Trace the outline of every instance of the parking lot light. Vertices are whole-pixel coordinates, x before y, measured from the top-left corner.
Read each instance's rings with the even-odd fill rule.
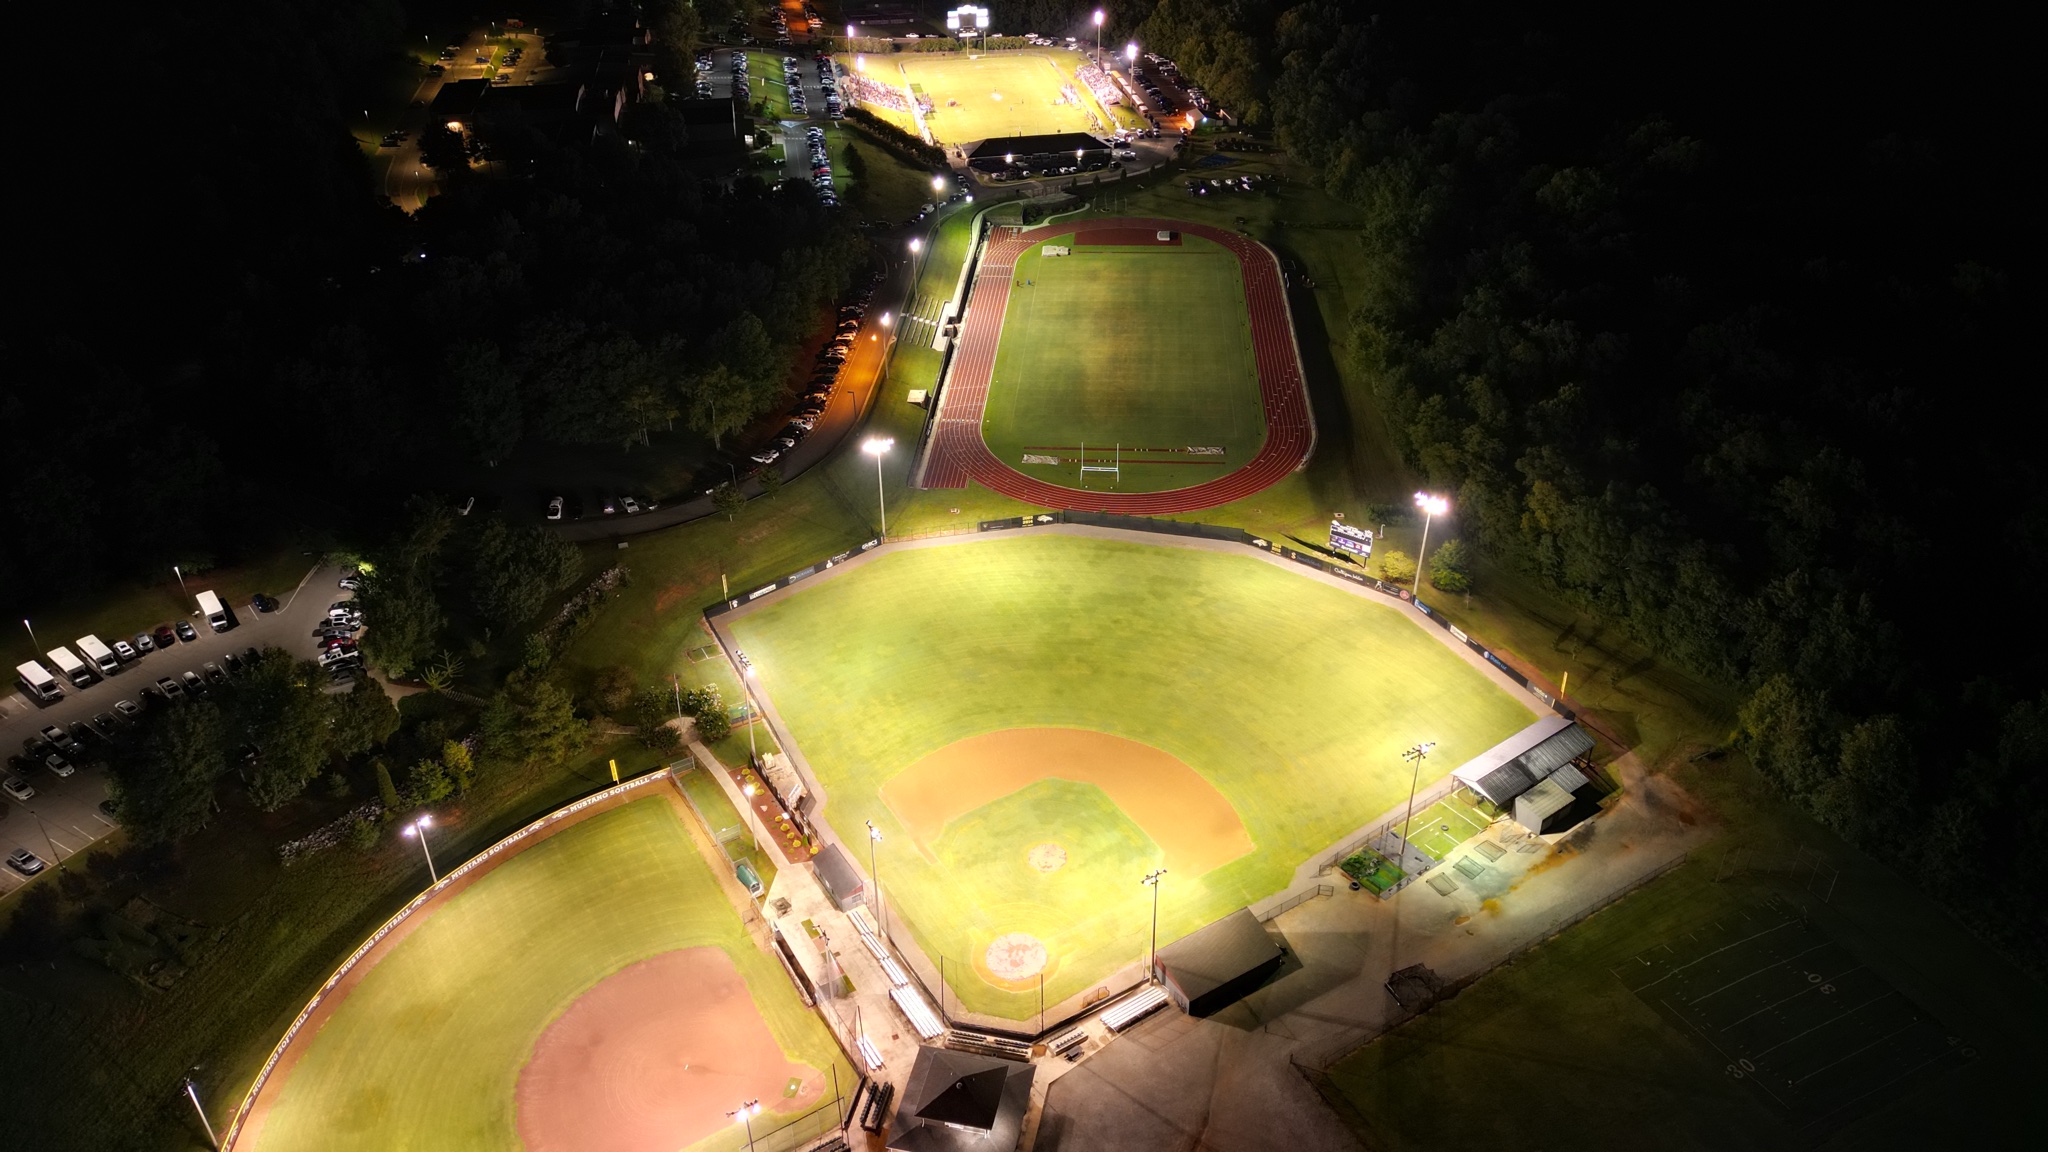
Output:
[[[944,191],[946,183],[944,175],[935,175],[932,179],[932,186],[935,193],[939,193]]]
[[[431,882],[438,885],[438,876],[425,835],[425,829],[432,825],[431,814],[423,814],[414,820],[407,823],[403,829],[403,834],[409,838],[416,838],[420,842],[430,873]]]

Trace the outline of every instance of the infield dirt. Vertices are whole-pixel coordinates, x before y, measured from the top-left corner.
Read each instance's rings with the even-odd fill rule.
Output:
[[[1055,779],[1096,786],[1162,850],[1167,868],[1192,878],[1254,851],[1256,846],[1235,809],[1213,784],[1176,757],[1145,744],[1099,731],[1070,728],[1031,727],[1001,730],[954,742],[921,758],[880,788],[884,800],[916,841],[919,853],[936,863],[931,847],[951,821],[1042,780]],[[1026,853],[1027,844],[1009,846]]]

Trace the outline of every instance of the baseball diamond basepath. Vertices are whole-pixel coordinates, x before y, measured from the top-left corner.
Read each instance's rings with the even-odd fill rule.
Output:
[[[1061,534],[973,537],[878,555],[721,618],[720,628],[748,653],[766,695],[822,789],[825,821],[864,843],[867,819],[884,834],[875,858],[891,926],[946,966],[951,993],[965,1010],[1022,1021],[1035,1016],[1039,974],[1048,1005],[1086,992],[1145,953],[1151,898],[1139,878],[1162,864],[1170,869],[1159,907],[1162,944],[1287,886],[1298,865],[1406,797],[1410,779],[1399,752],[1422,738],[1438,741],[1425,773],[1436,777],[1529,723],[1533,710],[1391,604],[1368,600],[1243,554]]]
[[[743,1141],[727,1117],[738,1100],[761,1099],[764,1125],[830,1100],[832,1071],[851,1084],[831,1037],[797,997],[777,963],[754,944],[688,831],[679,801],[663,792],[575,822],[521,850],[409,922],[407,931],[373,950],[369,966],[295,1043],[297,1058],[265,1087],[237,1149],[530,1149],[536,1152],[671,1152],[680,1148],[734,1149]]]
[[[1179,220],[1137,218],[992,229],[973,279],[959,338],[914,480],[922,488],[960,488],[972,481],[1013,498],[1044,507],[1137,514],[1178,513],[1215,506],[1257,493],[1307,462],[1316,437],[1282,278],[1274,254],[1252,239],[1218,228]],[[1218,320],[1236,305],[1202,288],[1212,277],[1194,276],[1188,299],[1205,314],[1200,333],[1176,325],[1155,305],[1126,313],[1113,292],[1102,293],[1077,265],[1164,269],[1155,294],[1153,273],[1126,271],[1127,284],[1146,300],[1164,299],[1174,270],[1205,270],[1196,258],[1217,249],[1234,259],[1243,319]],[[1188,439],[1194,404],[1208,412],[1217,432],[1200,443],[1139,443],[1142,452],[1114,491],[1079,488],[1078,460],[1091,423]],[[1164,231],[1195,242],[1184,246],[1092,246],[1078,237],[1091,232],[1125,240]],[[1040,297],[1035,270],[1072,262],[1047,273],[1046,307],[1060,322],[1034,326]],[[1223,448],[1230,466],[1212,479],[1191,449]],[[1239,392],[1233,375],[1246,359],[1255,381],[1259,420],[1249,414],[1250,386]],[[1076,255],[1046,259],[1042,246],[1064,242]],[[1155,486],[1140,474],[1155,469],[1166,478],[1160,491],[1131,490]],[[1192,393],[1176,396],[1175,372],[1194,384]],[[1026,464],[1026,455],[1054,459],[1052,466]],[[1062,432],[1061,411],[1071,414],[1072,435]],[[1089,464],[1101,464],[1097,445],[1088,444]],[[1055,482],[1037,474],[1041,469],[1068,477]],[[1008,394],[997,381],[1017,374]]]

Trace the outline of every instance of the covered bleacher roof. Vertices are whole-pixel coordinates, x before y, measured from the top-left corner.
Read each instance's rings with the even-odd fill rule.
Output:
[[[1493,804],[1505,808],[1524,792],[1593,748],[1593,737],[1570,720],[1555,715],[1544,717],[1453,771],[1453,777]],[[1578,785],[1583,786],[1586,781],[1580,775]]]

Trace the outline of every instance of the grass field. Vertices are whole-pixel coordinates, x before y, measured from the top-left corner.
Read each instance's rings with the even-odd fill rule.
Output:
[[[892,554],[737,619],[731,629],[830,797],[826,818],[843,831],[871,818],[884,832],[882,886],[929,956],[976,962],[987,940],[1014,930],[1040,935],[1054,955],[1046,1001],[1074,995],[1141,954],[1150,904],[1137,879],[1171,852],[1096,787],[1063,780],[1056,764],[1042,781],[958,818],[925,852],[881,793],[912,764],[963,739],[1003,730],[1049,727],[1109,733],[1178,758],[1228,802],[1254,848],[1203,873],[1188,868],[1170,876],[1159,911],[1162,943],[1282,888],[1306,857],[1399,803],[1409,784],[1398,750],[1422,736],[1440,742],[1429,768],[1441,773],[1530,722],[1533,713],[1391,607],[1317,584],[1249,557],[1063,536],[1019,536]],[[1036,998],[969,979],[953,983],[966,1008],[1019,1020],[1036,1008]],[[1068,849],[1066,866],[1048,876],[1026,863],[1027,850],[1049,840]]]
[[[312,1039],[260,1130],[262,1149],[502,1148],[519,1146],[513,1092],[522,1067],[542,1030],[585,990],[628,964],[674,950],[707,945],[723,950],[739,970],[766,1025],[789,1059],[822,1071],[834,1065],[838,1052],[820,1022],[804,1008],[774,960],[754,946],[669,800],[652,796],[582,822],[521,852],[436,910],[375,966]],[[745,1137],[734,1128],[699,1142],[705,1148],[738,1148]]]
[[[1072,234],[1052,241],[1070,248],[1071,256],[1045,256],[1040,245],[1018,258],[991,385],[984,439],[1000,461],[1032,477],[1072,486],[1135,491],[1171,490],[1216,479],[1253,460],[1265,438],[1264,414],[1252,358],[1247,307],[1237,259],[1212,241],[1186,235],[1178,247],[1099,247],[1074,244]],[[1122,463],[1119,475],[1079,473],[1082,446],[1092,464]],[[1221,447],[1221,456],[1145,450]],[[1026,463],[1025,456],[1059,459],[1059,464]]]
[[[1063,49],[987,54],[905,54],[864,57],[866,76],[902,89],[907,83],[933,103],[926,122],[937,141],[958,144],[1003,136],[1105,131],[1104,111],[1074,75],[1081,56]],[[908,113],[874,107],[875,112],[915,134],[915,121]],[[1086,104],[1082,106],[1062,100],[1062,87],[1071,85]]]

